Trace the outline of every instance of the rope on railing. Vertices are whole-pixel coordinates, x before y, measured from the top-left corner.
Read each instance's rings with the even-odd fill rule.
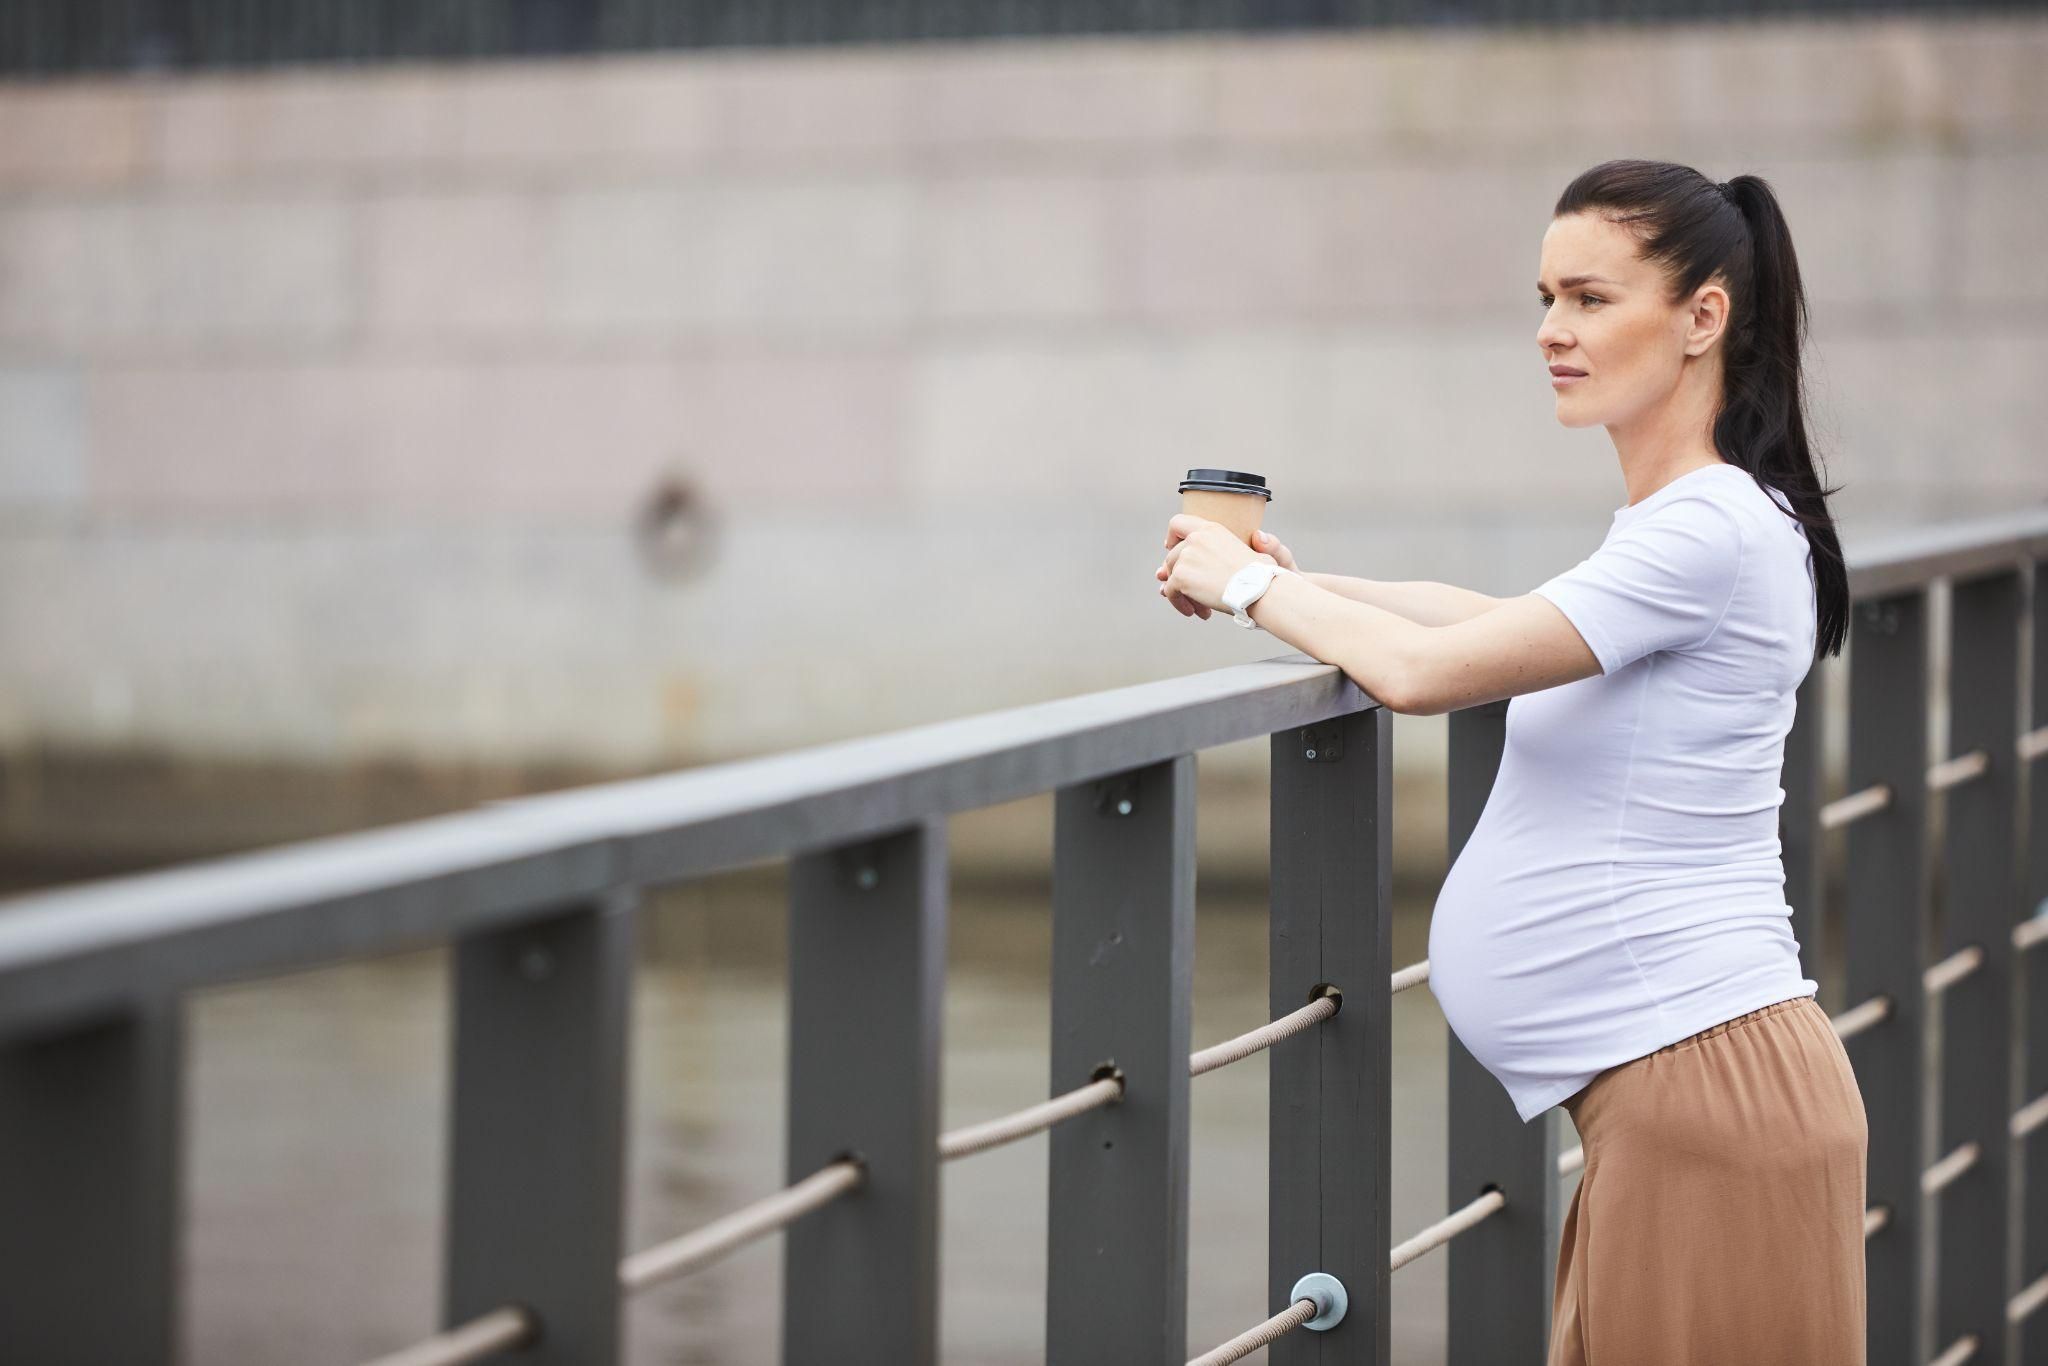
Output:
[[[864,1167],[850,1159],[841,1159],[792,1185],[693,1232],[626,1257],[619,1266],[620,1284],[629,1292],[699,1268],[764,1235],[777,1230],[864,1183]]]
[[[1889,1206],[1880,1204],[1868,1207],[1864,1215],[1864,1235],[1866,1240],[1889,1225],[1891,1211]]]
[[[1392,993],[1397,995],[1429,980],[1430,972],[1429,960],[1425,959],[1392,973],[1391,984]]]
[[[1923,977],[1924,988],[1929,995],[1939,994],[1976,971],[1984,963],[1984,950],[1979,946],[1971,945],[1963,948],[1925,970]]]
[[[517,1348],[532,1340],[538,1329],[538,1322],[530,1312],[519,1306],[504,1306],[376,1360],[369,1366],[458,1366],[482,1360],[501,1351]]]
[[[1954,1343],[1931,1362],[1929,1366],[1958,1366],[1974,1357],[1979,1347],[1979,1339],[1974,1335],[1965,1335]]]
[[[2020,758],[2024,761],[2030,761],[2048,753],[2048,724],[2021,735],[2018,739],[2017,750]]]
[[[1980,1145],[1973,1140],[1958,1146],[1923,1172],[1921,1182],[1923,1193],[1929,1195],[1937,1194],[1958,1179],[1975,1165],[1981,1155]]]
[[[2048,1301],[2048,1274],[2044,1274],[2029,1285],[2009,1302],[2007,1308],[2007,1321],[2016,1324],[2024,1320]]]
[[[1458,1234],[1476,1225],[1505,1206],[1505,1194],[1496,1188],[1487,1192],[1465,1206],[1393,1248],[1390,1253],[1390,1271],[1397,1271],[1411,1262],[1448,1242]]]
[[[1570,1176],[1583,1168],[1585,1160],[1583,1145],[1579,1145],[1561,1153],[1557,1160],[1557,1169],[1560,1177]]]
[[[1187,1366],[1225,1366],[1277,1340],[1299,1326],[1320,1334],[1334,1328],[1344,1320],[1348,1311],[1348,1294],[1342,1282],[1330,1273],[1315,1271],[1302,1276],[1289,1292],[1290,1307],[1256,1327],[1201,1356],[1190,1361]]]
[[[1198,1076],[1257,1053],[1337,1013],[1341,1005],[1341,993],[1332,988],[1325,988],[1324,994],[1307,1005],[1258,1029],[1195,1053],[1190,1058],[1190,1075]]]
[[[842,1160],[796,1184],[695,1231],[625,1258],[620,1267],[621,1282],[630,1290],[693,1271],[819,1207],[862,1182],[864,1175],[857,1163]],[[1121,1099],[1125,1087],[1121,1075],[1110,1075],[1008,1115],[943,1133],[938,1143],[941,1161],[968,1156],[1039,1133],[1065,1120]],[[1332,986],[1313,1002],[1258,1029],[1190,1056],[1190,1074],[1199,1075],[1256,1053],[1338,1012],[1342,995]]]
[[[1831,1023],[1839,1039],[1845,1042],[1886,1019],[1892,1010],[1890,997],[1880,995],[1831,1017]]]
[[[1317,1316],[1319,1310],[1315,1301],[1303,1298],[1266,1322],[1190,1361],[1187,1366],[1226,1366],[1273,1342]]]
[[[978,1153],[1043,1131],[1066,1119],[1121,1099],[1125,1084],[1120,1076],[1108,1076],[1006,1116],[947,1132],[940,1137],[939,1148],[941,1160],[949,1160]]]
[[[1818,813],[1818,824],[1825,830],[1844,826],[1861,817],[1885,809],[1892,801],[1892,790],[1888,784],[1878,783],[1849,794],[1825,804]]]
[[[1933,791],[1942,791],[1983,775],[1989,768],[1989,754],[1981,748],[1936,763],[1929,768],[1927,775],[1927,787]]]
[[[2048,940],[2048,914],[2037,914],[2018,923],[2014,928],[2012,934],[2014,946],[2021,951],[2030,949],[2044,940]]]
[[[2017,1138],[2025,1136],[2048,1121],[2048,1094],[2044,1094],[2025,1105],[2013,1114],[2010,1121],[2011,1136]]]

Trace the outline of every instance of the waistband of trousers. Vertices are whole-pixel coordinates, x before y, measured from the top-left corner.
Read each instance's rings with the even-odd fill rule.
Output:
[[[1652,1056],[1683,1050],[1786,1011],[1797,1009],[1803,1005],[1819,1008],[1811,994],[1788,998],[1742,1014],[1658,1049]]]

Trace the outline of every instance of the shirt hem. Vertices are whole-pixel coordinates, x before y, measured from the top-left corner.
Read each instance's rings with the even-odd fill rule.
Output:
[[[1518,1096],[1513,1099],[1519,1118],[1527,1124],[1582,1089],[1605,1071],[1648,1055],[1736,1017],[1784,1000],[1816,996],[1818,983],[1799,978],[1789,991],[1783,982],[1723,1005],[1719,1003],[1679,1018],[1658,1012],[1658,1028],[1650,1032],[1650,1043],[1628,1045],[1636,1050],[1590,1071],[1536,1090],[1530,1103]]]

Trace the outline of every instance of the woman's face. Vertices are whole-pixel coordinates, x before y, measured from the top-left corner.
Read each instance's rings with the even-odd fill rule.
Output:
[[[1690,299],[1667,303],[1661,270],[1639,258],[1633,237],[1595,212],[1555,217],[1543,236],[1537,292],[1544,311],[1537,338],[1544,365],[1582,371],[1584,378],[1552,379],[1558,420],[1565,426],[1625,426],[1668,401],[1677,387],[1688,356],[1704,353],[1725,318],[1725,292],[1718,283],[1705,285]],[[1703,332],[1701,308],[1705,307],[1707,325]]]

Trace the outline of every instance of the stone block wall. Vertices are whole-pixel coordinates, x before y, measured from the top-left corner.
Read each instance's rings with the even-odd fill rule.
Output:
[[[198,762],[564,764],[631,772],[764,752],[1281,653],[1271,637],[1185,621],[1159,603],[1151,575],[1181,470],[1213,464],[1264,471],[1279,492],[1268,516],[1309,568],[1519,592],[1590,551],[1623,493],[1605,432],[1561,429],[1536,347],[1535,266],[1550,205],[1574,173],[1611,156],[1654,156],[1769,178],[1787,203],[1812,294],[1814,432],[1837,480],[1846,537],[2048,496],[2048,262],[2037,233],[2048,192],[2048,20],[2017,18],[961,44],[0,85],[0,753],[149,753]],[[635,529],[665,485],[694,511],[655,557]],[[1441,722],[1403,719],[1404,771],[1441,766]],[[1250,745],[1216,754],[1217,773],[1256,769]]]

